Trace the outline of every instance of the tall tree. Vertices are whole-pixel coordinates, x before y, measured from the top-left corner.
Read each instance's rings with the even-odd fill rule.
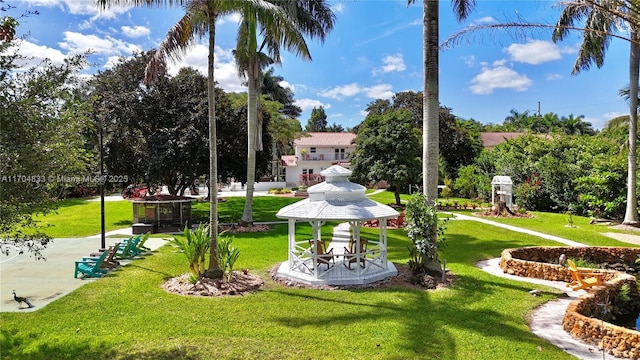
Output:
[[[214,63],[216,20],[221,16],[253,6],[260,9],[273,9],[273,5],[263,0],[253,0],[249,1],[235,0],[98,0],[98,5],[102,8],[117,5],[127,5],[157,7],[163,7],[176,5],[185,6],[185,14],[168,32],[166,37],[160,44],[156,53],[147,66],[145,80],[146,84],[151,84],[162,74],[168,60],[179,60],[195,42],[195,40],[208,34],[208,72],[207,87],[209,135],[209,173],[208,180],[210,192],[210,233],[211,237],[210,250],[210,257],[208,269],[203,275],[209,278],[222,278],[223,273],[218,260],[218,229],[217,188],[218,177],[217,168],[217,148]]]
[[[261,93],[266,96],[268,100],[277,101],[283,105],[280,112],[291,118],[296,119],[301,115],[302,109],[294,103],[294,93],[292,89],[288,87],[284,87],[281,85],[284,79],[281,75],[274,75],[274,69],[270,68],[269,70],[263,73],[262,80]]]
[[[323,106],[319,106],[313,108],[309,119],[305,127],[305,131],[310,132],[326,132],[327,126],[327,115],[325,111]]]
[[[629,106],[628,163],[627,186],[627,203],[623,223],[635,225],[638,223],[638,208],[636,192],[637,164],[637,144],[638,88],[640,61],[640,44],[640,4],[634,1],[612,0],[574,0],[563,4],[563,9],[553,34],[553,41],[559,41],[564,40],[576,25],[584,23],[584,28],[581,46],[573,68],[572,74],[576,74],[582,70],[588,70],[593,63],[599,68],[603,65],[606,51],[615,33],[620,29],[628,29],[629,33],[630,52],[629,63]]]
[[[248,119],[247,176],[245,204],[241,222],[247,224],[252,224],[252,209],[255,178],[255,161],[256,151],[262,151],[261,132],[261,116],[258,110],[261,73],[263,67],[273,62],[280,64],[281,60],[280,54],[281,46],[306,60],[311,60],[311,56],[305,40],[304,35],[324,41],[327,34],[333,28],[334,14],[324,0],[298,0],[294,1],[270,0],[274,6],[262,8],[247,5],[240,10],[242,18],[238,34],[238,40],[235,52],[236,63],[240,72],[247,79],[248,87]],[[261,45],[258,44],[259,33],[262,37]]]
[[[402,189],[413,183],[419,181],[421,169],[420,158],[420,132],[415,126],[410,111],[403,109],[390,109],[381,114],[369,114],[360,127],[356,139],[356,148],[352,154],[351,160],[353,167],[353,176],[356,181],[367,183],[377,182],[382,180],[387,181],[394,190],[396,204],[400,206],[400,194]]]
[[[438,140],[439,136],[439,81],[438,77],[439,57],[439,0],[423,0],[423,78],[424,82],[423,113],[423,191],[427,202],[432,203],[437,199],[439,148]],[[455,15],[458,21],[466,19],[475,4],[475,0],[452,0]],[[407,0],[408,5],[414,4],[417,0]]]
[[[78,185],[76,178],[91,178],[89,170],[96,159],[85,149],[84,134],[91,129],[89,104],[74,91],[83,83],[79,73],[88,65],[83,54],[65,59],[63,65],[56,65],[47,59],[37,66],[25,71],[10,71],[18,65],[13,61],[21,58],[18,53],[10,53],[8,40],[0,40],[0,107],[0,252],[6,254],[11,252],[28,253],[38,259],[43,259],[42,252],[50,240],[41,224],[32,220],[34,215],[55,209],[65,187]],[[15,48],[19,49],[20,41],[11,39]]]
[[[182,68],[174,78],[162,77],[151,87],[141,86],[146,66],[153,52],[137,53],[131,58],[122,60],[111,69],[100,73],[93,79],[94,90],[92,94],[98,99],[94,107],[94,112],[107,127],[105,163],[111,174],[127,174],[131,182],[143,182],[149,185],[158,184],[166,184],[171,194],[182,193],[197,177],[208,174],[208,154],[199,150],[207,147],[207,105],[206,100],[207,82],[204,76],[192,68]]]

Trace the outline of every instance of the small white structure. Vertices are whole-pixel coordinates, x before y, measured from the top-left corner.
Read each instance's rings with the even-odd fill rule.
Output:
[[[508,176],[494,176],[491,183],[492,187],[492,207],[495,208],[498,206],[499,202],[504,202],[506,207],[511,210],[512,206],[512,190],[513,184],[511,178]]]
[[[357,285],[371,283],[397,274],[397,270],[393,264],[387,261],[387,219],[397,218],[399,214],[395,209],[366,198],[364,186],[350,182],[347,177],[353,172],[338,165],[334,165],[321,172],[326,181],[307,188],[308,198],[284,207],[275,215],[279,218],[288,219],[288,260],[280,265],[277,275],[315,285]],[[344,222],[334,228],[331,245],[325,247],[334,250],[330,255],[318,256],[317,243],[322,241],[322,226],[328,221]],[[366,220],[378,220],[380,225],[378,239],[366,239],[366,249],[363,245],[365,240],[360,238],[360,229]],[[308,222],[312,227],[312,239],[296,239],[296,225],[298,221]],[[349,242],[354,243],[354,252],[346,252],[345,248],[349,249]]]

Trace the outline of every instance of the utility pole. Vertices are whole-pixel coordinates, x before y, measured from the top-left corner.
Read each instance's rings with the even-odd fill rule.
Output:
[[[541,115],[541,102],[539,101],[537,103],[538,105],[537,110],[537,114],[539,118]]]

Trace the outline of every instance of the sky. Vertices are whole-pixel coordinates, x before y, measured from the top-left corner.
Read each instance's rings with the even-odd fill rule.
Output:
[[[629,43],[613,39],[602,68],[593,67],[576,75],[571,74],[580,42],[579,33],[560,43],[553,44],[550,32],[537,33],[528,38],[515,37],[506,32],[480,33],[465,37],[458,46],[442,50],[440,54],[440,102],[460,118],[477,120],[485,124],[502,124],[512,109],[521,112],[581,116],[599,130],[609,119],[629,113],[628,104],[618,96],[618,90],[628,85]],[[304,111],[298,120],[304,128],[313,107],[324,106],[328,123],[342,125],[346,130],[364,121],[366,106],[377,99],[391,99],[395,93],[409,90],[422,91],[422,6],[420,0],[408,7],[405,0],[377,0],[327,1],[336,16],[334,28],[323,43],[307,39],[313,61],[305,61],[290,53],[284,52],[282,64],[274,66],[275,74],[284,77],[282,85],[293,89],[296,102]],[[19,19],[17,34],[27,37],[19,46],[22,55],[33,56],[32,65],[45,57],[60,64],[65,57],[91,50],[89,74],[107,70],[122,57],[130,57],[133,52],[156,48],[168,31],[185,13],[181,8],[150,8],[116,7],[99,11],[92,0],[5,0],[16,8],[0,14],[16,16],[27,10],[36,11],[40,14]],[[449,0],[440,2],[440,42],[469,25],[497,23],[522,18],[530,22],[555,23],[560,11],[552,1],[530,0],[477,0],[476,6],[466,22],[457,23]],[[229,92],[246,92],[234,64],[232,52],[236,42],[239,14],[232,14],[219,20],[216,27],[215,76],[220,87]],[[170,65],[170,73],[175,74],[180,67],[191,66],[206,75],[207,42],[205,38],[198,41],[180,61]]]

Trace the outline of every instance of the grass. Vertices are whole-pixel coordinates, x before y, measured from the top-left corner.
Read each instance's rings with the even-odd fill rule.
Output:
[[[54,238],[75,237],[83,237],[97,234],[101,231],[100,208],[100,201],[88,201],[88,199],[69,199],[61,202],[59,207],[55,212],[45,215],[37,215],[34,220],[45,227],[44,232],[48,235]],[[126,200],[120,201],[111,201],[105,202],[105,230],[109,231],[131,226],[133,217],[132,204]]]
[[[603,234],[610,232],[637,234],[638,232],[612,229],[607,226],[589,224],[591,218],[580,216],[572,216],[574,227],[568,227],[568,215],[556,213],[532,212],[533,217],[523,217],[519,218],[509,217],[490,217],[485,219],[524,228],[560,237],[593,246],[621,246],[636,247],[636,245],[618,241]],[[469,214],[473,211],[460,211],[462,213]]]
[[[558,295],[554,289],[545,289],[541,297],[533,297],[528,294],[530,285],[491,276],[474,267],[477,260],[497,256],[504,247],[553,244],[533,237],[506,231],[497,232],[490,226],[465,221],[449,222],[448,246],[440,253],[457,277],[455,286],[450,289],[435,291],[418,291],[401,288],[385,289],[360,289],[329,291],[283,287],[269,280],[266,271],[286,258],[286,225],[277,225],[270,232],[235,235],[234,244],[242,250],[237,268],[248,268],[266,278],[264,290],[251,295],[234,298],[190,298],[167,293],[159,287],[165,279],[186,272],[187,264],[182,255],[167,246],[78,289],[34,313],[0,313],[2,359],[68,359],[85,358],[108,359],[280,359],[318,358],[339,359],[490,359],[513,358],[542,359],[568,359],[573,358],[531,333],[527,326],[526,315],[537,305]],[[407,239],[402,230],[392,230],[389,235],[389,258],[402,265],[408,261]],[[300,226],[300,235],[310,234],[310,229]]]
[[[234,244],[242,251],[235,268],[246,268],[265,277],[265,287],[256,293],[234,298],[192,298],[167,293],[159,287],[166,279],[187,272],[188,266],[183,255],[166,246],[111,273],[104,278],[87,284],[35,313],[0,313],[0,358],[5,359],[71,359],[84,358],[107,359],[335,359],[567,359],[574,358],[530,332],[526,317],[538,305],[561,295],[558,290],[537,286],[544,292],[537,298],[528,294],[533,285],[492,276],[475,267],[477,261],[498,256],[504,248],[538,245],[558,245],[557,243],[475,222],[456,220],[447,223],[446,246],[441,248],[440,256],[457,278],[451,289],[420,291],[403,288],[381,289],[357,289],[329,291],[285,287],[271,281],[266,271],[287,258],[287,225],[277,225],[267,232],[234,235]],[[602,235],[599,227],[589,226],[580,217],[573,217],[577,228],[565,228],[566,217],[538,213],[534,219],[497,219],[506,221],[515,220],[517,225],[591,244],[616,245],[620,243]],[[404,230],[391,230],[388,234],[388,258],[396,264],[406,264],[409,259],[407,247],[409,243]],[[262,197],[254,199],[255,221],[271,219],[286,198]],[[219,206],[222,216],[232,219],[241,214],[243,198],[230,198]],[[70,216],[85,212],[87,204],[81,202],[68,205]],[[393,193],[374,194],[376,200],[385,203],[393,202]],[[295,228],[299,237],[308,237],[312,231],[307,224]],[[378,230],[365,227],[362,232],[373,234]],[[56,225],[65,218],[46,219]],[[130,216],[130,208],[123,215]]]
[[[44,215],[37,215],[34,220],[44,227],[44,232],[53,238],[82,237],[98,234],[101,230],[100,217],[100,202],[87,199],[69,199],[60,202],[59,208],[55,212]],[[130,227],[133,223],[133,211],[132,204],[126,200],[105,202],[105,225],[106,231],[110,231],[125,227]],[[275,217],[277,210],[289,204],[301,200],[296,198],[276,197],[255,197],[254,202],[254,210],[253,215],[255,221],[282,221]],[[220,222],[237,222],[242,216],[244,205],[244,197],[229,197],[223,202],[219,202]],[[195,222],[208,221],[209,203],[199,202],[194,202],[192,209]]]

